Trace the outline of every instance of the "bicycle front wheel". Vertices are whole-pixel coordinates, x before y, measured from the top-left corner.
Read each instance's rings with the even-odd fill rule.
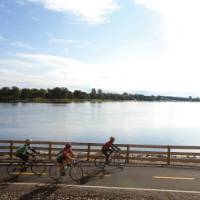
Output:
[[[44,163],[40,163],[34,162],[35,163],[31,164],[31,169],[32,173],[34,173],[36,175],[41,175],[46,171],[46,167]]]
[[[49,176],[54,180],[59,180],[61,176],[60,171],[60,166],[56,164],[57,165],[53,165],[49,167]]]
[[[117,167],[125,167],[126,161],[125,157],[121,155],[117,155],[119,156],[115,156],[113,159],[113,165]]]
[[[14,164],[12,163],[8,165],[7,168],[7,172],[9,176],[17,178],[15,177],[18,177],[22,172],[22,168],[21,164]]]
[[[70,178],[71,176],[72,180],[77,181],[81,180],[81,179],[83,176],[83,171],[82,167],[78,165],[73,165],[75,166],[71,166],[69,172]]]

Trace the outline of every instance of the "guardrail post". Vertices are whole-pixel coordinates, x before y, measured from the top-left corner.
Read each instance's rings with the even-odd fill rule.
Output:
[[[53,158],[51,157],[52,151],[52,144],[53,143],[49,142],[49,159]]]
[[[171,157],[170,150],[170,146],[168,146],[167,149],[167,165],[170,165],[170,155]]]
[[[12,160],[13,154],[13,141],[10,141],[10,157]]]
[[[88,142],[87,155],[87,161],[91,160],[90,159],[90,154],[91,146]]]
[[[126,159],[126,163],[129,163],[129,152],[130,148],[128,144],[127,148]]]

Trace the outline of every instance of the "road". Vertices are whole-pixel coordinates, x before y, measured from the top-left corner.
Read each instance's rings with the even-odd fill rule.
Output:
[[[107,167],[105,171],[103,171],[94,167],[84,167],[84,172],[85,176],[81,182],[82,185],[91,186],[117,187],[130,188],[160,189],[165,190],[195,191],[200,191],[200,169],[173,168],[148,166],[149,167],[139,166],[134,167],[127,167],[123,170],[113,167]],[[7,174],[5,166],[0,166],[0,182],[3,183],[7,182],[28,183],[53,183],[53,181],[48,175],[48,171],[41,176],[34,175],[29,171],[22,175],[16,180],[11,179]],[[77,184],[70,179],[68,175],[60,181],[64,184]]]

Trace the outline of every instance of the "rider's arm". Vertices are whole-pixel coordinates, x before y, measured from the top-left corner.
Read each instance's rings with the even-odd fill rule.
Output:
[[[29,150],[33,153],[29,153],[28,151],[26,152],[30,155],[36,154],[39,154],[39,152],[38,152],[30,145],[29,147],[28,145],[28,150]]]
[[[120,148],[113,144],[111,148],[112,148],[112,150],[116,151],[120,151]]]
[[[67,157],[71,160],[73,160],[77,158],[75,153],[74,153],[71,149],[69,153],[67,153]]]
[[[75,153],[71,150],[71,154],[74,159],[77,159],[77,157]]]
[[[68,159],[72,161],[73,160],[76,158],[74,153],[72,152],[65,152],[63,153],[64,155],[62,156],[66,159]]]

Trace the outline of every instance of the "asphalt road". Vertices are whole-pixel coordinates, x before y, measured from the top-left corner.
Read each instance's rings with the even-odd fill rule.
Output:
[[[116,187],[129,188],[161,189],[166,190],[196,191],[200,191],[200,169],[191,169],[159,167],[143,167],[138,166],[136,167],[127,167],[122,170],[118,168],[112,167],[108,167],[103,171],[95,167],[84,167],[84,176],[81,182],[82,185],[93,186]],[[10,178],[7,174],[5,166],[0,166],[0,182],[3,183],[7,182],[8,183],[14,182],[15,183],[51,183],[55,182],[48,176],[48,167],[45,173],[41,176],[37,176],[28,171],[24,174],[20,175],[17,179]],[[62,178],[61,183],[69,185],[78,183],[72,181],[69,176],[67,176]]]

